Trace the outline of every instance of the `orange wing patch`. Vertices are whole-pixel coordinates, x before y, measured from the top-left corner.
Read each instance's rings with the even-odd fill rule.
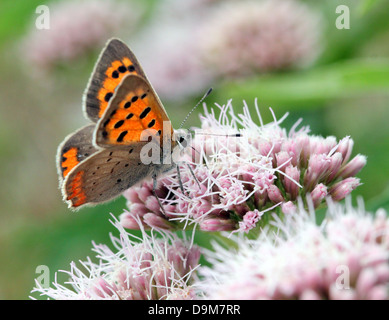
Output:
[[[107,69],[105,73],[106,77],[102,84],[101,88],[98,92],[97,98],[99,101],[99,112],[98,116],[101,118],[108,105],[108,104],[114,93],[116,88],[119,84],[125,75],[130,74],[138,74],[133,63],[129,58],[126,57],[120,60],[113,61]]]
[[[62,173],[63,177],[66,177],[71,170],[72,169],[79,163],[77,156],[78,154],[78,148],[74,147],[72,147],[67,151],[62,154],[61,165]]]
[[[140,141],[142,132],[147,129],[150,129],[150,133],[155,132],[160,135],[161,135],[163,128],[163,119],[161,114],[155,106],[154,100],[152,96],[149,92],[145,92],[141,90],[135,90],[135,92],[128,93],[123,101],[120,102],[117,109],[113,111],[108,119],[103,123],[104,130],[102,134],[108,140],[110,144],[121,144],[126,145],[132,142],[136,142]]]
[[[86,203],[86,196],[83,190],[82,189],[82,181],[84,173],[84,171],[79,171],[74,177],[72,181],[68,184],[68,191],[71,191],[69,192],[68,193],[67,200],[71,200],[72,202],[72,207],[77,207],[82,205]]]

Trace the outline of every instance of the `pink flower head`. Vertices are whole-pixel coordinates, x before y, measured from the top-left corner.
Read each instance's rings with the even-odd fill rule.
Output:
[[[389,221],[386,212],[378,211],[376,217],[366,212],[361,204],[358,208],[353,208],[350,200],[344,205],[329,203],[326,220],[320,225],[316,225],[314,212],[307,212],[300,207],[293,215],[288,215],[284,221],[277,219],[274,225],[279,231],[275,232],[271,229],[262,233],[257,239],[251,240],[241,237],[229,238],[236,241],[237,249],[231,250],[221,246],[215,246],[213,251],[209,251],[206,256],[212,267],[199,268],[204,281],[197,285],[204,290],[206,299],[236,299],[240,300],[253,299],[321,299],[325,300],[352,299],[389,299]]]
[[[118,32],[123,28],[128,29],[132,29],[138,20],[140,13],[139,5],[132,3],[130,5],[121,1],[113,0],[100,1],[94,0],[72,0],[68,1],[59,1],[49,5],[50,14],[49,29],[38,30],[32,22],[33,28],[22,42],[22,55],[35,66],[40,68],[47,69],[85,57],[90,52],[94,50],[100,50],[102,45],[112,36],[117,36]]]
[[[263,212],[259,212],[259,211],[255,209],[254,211],[250,211],[246,213],[243,217],[243,221],[239,222],[239,231],[243,231],[247,233],[248,233],[248,231],[256,227],[257,223],[261,218],[261,217],[263,214]]]
[[[199,33],[203,35],[202,40],[199,44],[202,49],[202,54],[206,64],[217,73],[224,76],[231,76],[251,74],[255,72],[266,72],[276,70],[293,68],[308,64],[317,56],[319,47],[320,21],[318,14],[308,7],[300,2],[292,0],[264,0],[262,1],[230,1],[214,7],[206,18]]]
[[[343,199],[347,196],[357,187],[361,184],[360,179],[352,177],[351,177],[344,180],[340,181],[331,187],[329,191],[334,201],[339,201]]]
[[[242,114],[235,115],[230,100],[226,106],[218,106],[218,117],[215,110],[207,111],[201,118],[202,124],[201,128],[194,129],[195,133],[190,146],[180,160],[179,173],[175,170],[160,178],[157,190],[159,203],[152,192],[152,183],[147,182],[125,193],[131,213],[140,217],[144,226],[152,228],[173,229],[186,227],[190,224],[199,223],[202,230],[213,231],[239,230],[244,231],[252,229],[258,220],[251,220],[252,211],[259,215],[274,207],[277,212],[292,213],[299,197],[308,195],[312,198],[314,207],[318,207],[328,195],[337,201],[344,199],[349,193],[359,185],[359,179],[349,176],[359,171],[366,162],[364,156],[358,156],[350,162],[343,162],[343,154],[350,154],[350,141],[348,137],[348,152],[344,153],[344,141],[338,144],[334,137],[325,138],[309,135],[309,128],[303,127],[297,131],[297,124],[288,132],[280,126],[284,118],[264,125],[257,108],[260,126],[253,119],[246,104]],[[135,226],[133,222],[126,212],[121,217],[124,226]]]
[[[317,185],[311,193],[311,199],[315,208],[317,208],[322,202],[328,194],[327,187],[323,184],[321,183]]]
[[[66,273],[70,279],[67,283],[71,285],[72,289],[61,284],[56,281],[48,288],[44,287],[37,281],[33,291],[52,299],[61,300],[99,300],[103,299],[110,300],[144,300],[167,299],[194,299],[196,295],[195,291],[191,286],[193,279],[193,273],[198,266],[200,255],[199,248],[169,233],[160,232],[158,238],[153,232],[149,236],[140,224],[138,228],[142,229],[142,242],[136,241],[140,239],[126,232],[119,222],[114,223],[120,233],[120,238],[111,237],[115,248],[113,252],[108,246],[95,244],[93,249],[96,253],[99,261],[95,263],[89,258],[81,263],[82,268],[77,267],[75,263],[71,263],[71,271],[59,271]],[[134,221],[140,222],[138,218],[134,217]]]

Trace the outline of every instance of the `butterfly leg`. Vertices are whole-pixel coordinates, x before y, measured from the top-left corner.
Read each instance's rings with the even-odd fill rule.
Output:
[[[185,194],[185,192],[181,178],[180,167],[177,163],[176,170],[177,168],[177,175],[179,183],[180,191],[181,189],[182,194]]]
[[[167,215],[158,196],[156,193],[157,185],[157,177],[154,173],[152,176],[153,182],[153,190],[152,190],[154,195],[158,202],[161,210],[164,215],[167,216]]]
[[[177,174],[180,188],[183,194],[185,194],[184,188],[183,185],[181,178],[180,169],[180,167],[177,163]],[[198,181],[193,172],[192,168],[187,164],[188,167],[190,171],[197,183],[199,187],[199,191],[200,189],[200,185]],[[192,199],[188,193],[187,196],[190,199]]]
[[[187,166],[196,182],[197,182],[197,184],[199,188],[200,191],[201,189],[201,187],[199,182],[192,169],[190,165],[187,163]]]

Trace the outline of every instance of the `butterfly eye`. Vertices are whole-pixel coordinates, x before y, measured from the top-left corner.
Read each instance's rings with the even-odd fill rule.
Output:
[[[182,147],[186,148],[187,144],[187,142],[185,138],[181,136],[179,139],[179,142]]]

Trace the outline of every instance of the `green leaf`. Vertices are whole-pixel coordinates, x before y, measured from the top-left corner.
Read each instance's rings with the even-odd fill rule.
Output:
[[[380,194],[366,202],[366,208],[370,211],[374,212],[381,208],[385,209],[388,213],[389,211],[389,184]]]
[[[4,41],[18,36],[24,32],[30,27],[33,27],[35,22],[34,18],[38,15],[34,12],[39,5],[47,5],[52,1],[32,0],[20,0],[16,5],[15,1],[9,0],[2,0],[0,6],[0,45],[3,45]]]
[[[362,15],[367,13],[368,12],[375,6],[380,2],[382,2],[382,0],[365,0],[359,5],[358,10]]]
[[[226,82],[218,88],[216,88],[213,98],[216,101],[225,101],[231,98],[240,100],[244,99],[248,101],[258,98],[260,105],[270,106],[274,107],[281,106],[308,108],[320,107],[334,99],[359,96],[369,93],[385,93],[389,92],[389,59],[375,60],[362,60],[358,59],[335,63],[308,70],[285,73],[263,75],[244,81]]]

